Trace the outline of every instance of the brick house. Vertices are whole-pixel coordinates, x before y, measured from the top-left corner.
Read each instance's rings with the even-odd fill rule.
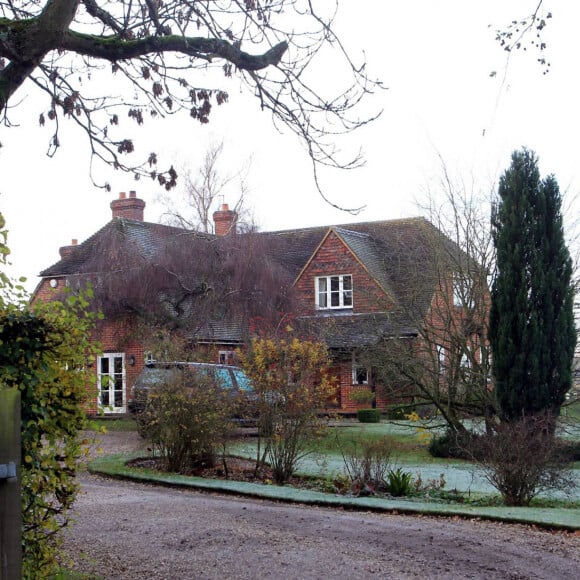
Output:
[[[441,269],[442,255],[458,254],[457,247],[424,218],[381,221],[248,234],[236,232],[236,214],[225,204],[214,214],[215,234],[202,234],[144,221],[145,203],[132,192],[111,202],[112,220],[85,241],[60,248],[60,261],[43,271],[32,300],[57,300],[64,287],[77,288],[89,280],[104,299],[115,297],[115,304],[105,303],[105,317],[94,334],[104,349],[95,366],[99,397],[91,404],[93,413],[100,407],[111,413],[126,413],[132,385],[148,357],[150,335],[137,330],[137,320],[152,314],[137,305],[163,301],[163,312],[172,314],[171,325],[178,325],[185,336],[215,362],[233,363],[236,348],[242,347],[251,332],[250,321],[254,315],[290,306],[298,331],[325,341],[331,352],[338,381],[335,405],[340,413],[354,412],[358,406],[349,398],[354,389],[375,391],[375,405],[384,410],[393,399],[393,392],[378,384],[374,362],[367,357],[372,348],[386,339],[418,339],[418,327],[427,319],[436,326],[443,324],[440,305],[455,303],[458,289],[448,263]],[[177,285],[168,285],[187,264],[209,264],[180,277]],[[209,266],[219,262],[224,267],[212,275]],[[218,284],[225,285],[225,291],[218,296]],[[241,297],[226,303],[225,296]],[[243,301],[246,309],[235,308]],[[276,288],[277,296],[267,288]],[[259,259],[251,261],[252,252]]]

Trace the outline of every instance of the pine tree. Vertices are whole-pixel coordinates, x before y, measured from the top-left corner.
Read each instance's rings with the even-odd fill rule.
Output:
[[[572,365],[576,336],[573,313],[572,261],[565,242],[561,209],[561,197],[556,179],[552,175],[541,181],[537,158],[533,152],[523,149],[512,154],[512,163],[501,178],[498,191],[499,199],[492,211],[493,238],[497,255],[497,268],[492,287],[492,300],[489,335],[493,356],[493,374],[501,418],[509,422],[527,416],[545,413],[557,418],[572,381]]]

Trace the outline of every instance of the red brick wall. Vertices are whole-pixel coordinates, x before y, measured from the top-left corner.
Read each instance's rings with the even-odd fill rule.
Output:
[[[299,315],[312,315],[318,312],[315,307],[315,280],[316,276],[341,275],[352,275],[353,281],[353,312],[358,313],[383,311],[391,306],[392,302],[355,257],[335,233],[331,232],[313,257],[311,261],[295,284]]]
[[[470,316],[469,320],[465,309],[460,306],[453,306],[453,286],[451,278],[442,281],[434,293],[427,319],[427,324],[434,329],[435,333],[443,335],[446,328],[451,336],[462,336],[466,330],[472,337],[473,347],[479,347],[479,339],[477,335],[480,331],[485,336],[486,321],[491,304],[491,298],[489,290],[485,290],[484,296],[476,299],[476,309]]]
[[[91,339],[102,346],[101,353],[112,352],[125,354],[125,372],[126,376],[125,391],[125,401],[127,405],[130,399],[130,389],[144,366],[145,349],[142,343],[136,335],[130,319],[112,321],[108,320],[98,322]],[[51,287],[49,279],[42,279],[33,296],[32,304],[41,301],[51,301],[59,298],[65,286],[65,277],[55,278],[58,282],[56,288]],[[98,412],[97,393],[97,379],[98,371],[97,360],[93,365],[93,373],[94,379],[87,386],[89,397],[87,404],[87,411],[90,415]],[[136,362],[133,366],[129,364],[131,354]]]
[[[41,281],[35,290],[32,299],[32,304],[38,301],[48,302],[53,300],[62,292],[65,287],[65,277],[55,278],[57,277],[49,279],[42,279]],[[56,280],[56,286],[54,289],[50,284],[50,280]]]
[[[389,406],[395,402],[393,398],[389,396],[388,390],[379,385],[356,385],[352,383],[352,364],[350,360],[344,360],[340,361],[336,361],[331,370],[331,375],[336,377],[337,381],[336,396],[335,404],[329,407],[328,411],[338,412],[340,414],[354,414],[358,409],[369,408],[371,405],[364,403],[357,403],[351,400],[351,394],[356,391],[362,390],[375,392],[376,407],[382,411],[386,411]]]

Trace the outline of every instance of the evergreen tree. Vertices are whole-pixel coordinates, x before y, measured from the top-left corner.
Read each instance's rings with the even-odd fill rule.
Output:
[[[552,175],[541,181],[537,158],[533,152],[523,149],[512,154],[512,163],[501,178],[498,191],[499,199],[492,209],[493,239],[497,254],[497,268],[492,290],[489,337],[493,354],[493,374],[501,418],[509,422],[530,415],[546,413],[556,417],[572,382],[572,365],[576,336],[573,313],[572,263],[564,238],[560,191],[556,180]]]

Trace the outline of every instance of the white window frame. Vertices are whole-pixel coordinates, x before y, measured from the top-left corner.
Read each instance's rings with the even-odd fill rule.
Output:
[[[467,370],[471,370],[472,366],[472,353],[471,351],[469,352],[464,352],[461,354],[460,365],[461,368]]]
[[[472,277],[464,275],[463,273],[455,272],[453,275],[452,285],[453,289],[453,305],[457,307],[463,307],[472,308],[474,301],[473,292],[474,294],[474,281]]]
[[[218,360],[219,364],[230,365],[234,365],[236,360],[236,350],[218,350]]]
[[[125,353],[106,352],[97,358],[97,375],[98,397],[98,406],[105,414],[110,413],[126,413],[126,370]],[[115,395],[115,381],[121,380],[121,405],[116,405]],[[108,392],[109,404],[103,404],[102,393],[104,385]],[[102,372],[102,361],[108,358],[108,372]],[[121,368],[120,372],[115,372],[115,359],[120,359]],[[111,388],[108,384],[112,384]]]
[[[315,303],[318,310],[353,309],[353,278],[351,274],[342,274],[340,275],[319,276],[315,278]],[[333,305],[333,296],[338,297],[338,303]],[[333,283],[338,282],[338,288],[333,290]],[[345,280],[349,281],[349,287],[345,288]]]
[[[445,346],[439,345],[440,344],[436,345],[437,355],[438,373],[442,376],[445,372],[446,356]]]
[[[353,352],[352,357],[352,384],[361,386],[364,385],[369,385],[372,383],[371,378],[371,369],[358,362],[355,354]],[[362,371],[365,373],[366,378],[359,382],[359,372]]]

